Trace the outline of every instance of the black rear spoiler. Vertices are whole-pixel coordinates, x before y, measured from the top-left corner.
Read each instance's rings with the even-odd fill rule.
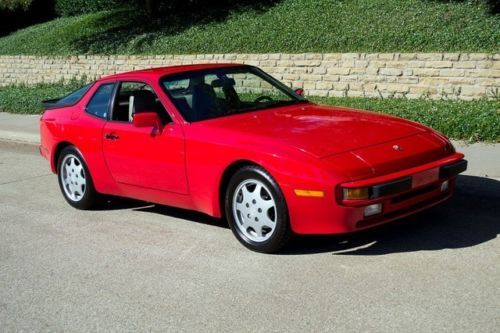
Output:
[[[56,99],[51,99],[42,101],[42,104],[45,110],[49,109],[60,108],[74,105],[74,103],[59,103],[59,101],[63,98],[54,98]]]
[[[60,98],[56,98],[52,99],[47,99],[44,101],[42,101],[43,107],[45,108],[50,107],[48,108],[55,106],[56,103],[59,102]]]

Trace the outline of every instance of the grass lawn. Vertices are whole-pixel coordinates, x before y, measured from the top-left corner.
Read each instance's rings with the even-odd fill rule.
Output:
[[[483,100],[473,101],[425,100],[358,98],[329,98],[311,97],[310,100],[321,104],[338,105],[386,113],[413,120],[430,126],[442,132],[453,139],[465,140],[473,142],[480,141],[500,142],[500,100],[494,101]],[[36,114],[43,112],[41,102],[42,100],[60,97],[80,87],[83,83],[74,81],[68,84],[41,84],[33,86],[18,86],[0,87],[0,112]]]
[[[453,139],[470,141],[471,142],[481,141],[500,142],[500,100],[493,101],[489,100],[465,101],[419,99],[415,100],[405,99],[352,98],[330,98],[312,97],[309,99],[321,104],[338,105],[384,113],[412,120],[429,126],[443,133]]]
[[[119,10],[58,19],[21,30],[0,39],[0,54],[61,55],[88,54],[159,54],[291,52],[418,52],[422,51],[453,52],[500,52],[500,15],[490,15],[484,0],[455,1],[425,0],[269,0],[261,0],[248,7],[236,9],[222,9],[200,8],[199,12],[177,13],[154,21],[131,11]]]

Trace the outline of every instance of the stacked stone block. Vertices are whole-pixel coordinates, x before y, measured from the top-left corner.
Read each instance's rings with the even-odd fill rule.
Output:
[[[306,94],[312,96],[393,97],[472,100],[482,98],[496,99],[500,97],[500,54],[464,53],[320,53],[288,54],[274,53],[276,54],[211,54],[189,55],[112,56],[89,55],[60,57],[18,56],[0,56],[0,85],[49,83],[85,77],[90,80],[110,74],[146,68],[199,63],[243,63],[257,66],[294,88],[303,88]]]

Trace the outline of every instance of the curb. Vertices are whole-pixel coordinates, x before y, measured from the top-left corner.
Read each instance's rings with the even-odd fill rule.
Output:
[[[3,141],[8,141],[21,143],[25,144],[38,145],[40,144],[40,139],[38,134],[29,133],[25,132],[14,131],[0,130],[0,140]]]
[[[0,112],[0,140],[18,142],[28,144],[34,144],[38,145],[40,141],[39,134],[39,123],[40,115],[13,114],[4,112]]]

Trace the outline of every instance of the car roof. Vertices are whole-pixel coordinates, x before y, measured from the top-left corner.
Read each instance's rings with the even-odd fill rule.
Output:
[[[217,64],[202,64],[182,65],[162,67],[130,71],[102,77],[101,80],[106,79],[123,79],[132,76],[142,76],[152,78],[159,78],[167,75],[196,70],[201,70],[223,68],[234,67],[238,67],[249,66],[244,64],[232,63],[221,63]]]

